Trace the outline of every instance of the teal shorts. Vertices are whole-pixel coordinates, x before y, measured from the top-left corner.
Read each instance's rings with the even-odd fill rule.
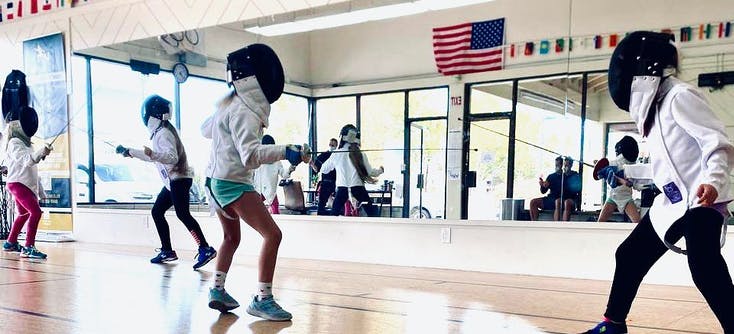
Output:
[[[206,177],[205,186],[215,204],[221,208],[223,208],[237,200],[243,194],[247,192],[256,192],[253,186],[249,184],[230,181],[226,180],[210,178]]]

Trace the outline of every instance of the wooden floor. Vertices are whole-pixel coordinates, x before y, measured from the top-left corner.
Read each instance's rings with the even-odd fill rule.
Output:
[[[598,322],[606,304],[609,282],[401,267],[322,261],[280,259],[276,273],[275,294],[282,306],[294,315],[293,321],[281,323],[264,321],[247,315],[243,306],[231,313],[222,314],[207,307],[207,294],[213,263],[196,272],[191,269],[193,252],[179,251],[179,262],[166,265],[153,265],[147,262],[153,254],[153,249],[78,243],[37,245],[50,256],[44,263],[20,258],[16,254],[0,253],[0,333],[341,333],[577,333]],[[660,286],[643,286],[628,319],[631,333],[721,333],[720,326],[695,288]],[[227,290],[245,306],[256,281],[255,258],[240,257],[228,276]]]

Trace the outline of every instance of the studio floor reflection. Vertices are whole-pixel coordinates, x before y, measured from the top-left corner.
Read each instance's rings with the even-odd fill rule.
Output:
[[[586,329],[601,318],[610,282],[514,275],[306,260],[280,259],[276,274],[275,293],[281,304],[295,316],[292,322],[269,322],[247,315],[243,306],[231,313],[222,314],[207,307],[207,295],[213,264],[208,265],[198,272],[191,269],[192,261],[183,260],[167,265],[151,265],[148,261],[153,249],[80,243],[44,244],[38,246],[49,254],[47,262],[33,262],[8,253],[0,253],[0,329],[6,333],[295,333],[576,333]],[[641,289],[629,319],[631,333],[717,333],[721,331],[713,315],[695,288],[645,285]],[[227,288],[244,305],[256,281],[255,258],[241,256],[228,276]],[[178,251],[180,259],[193,259],[193,252]]]

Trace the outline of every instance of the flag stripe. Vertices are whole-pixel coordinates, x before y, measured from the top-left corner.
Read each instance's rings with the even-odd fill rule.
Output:
[[[437,38],[449,38],[464,35],[466,35],[471,32],[471,26],[470,26],[459,29],[453,30],[436,33],[434,33],[434,40]]]
[[[438,43],[458,42],[467,40],[471,42],[471,36],[467,34],[462,34],[459,36],[447,38],[434,38],[433,40],[434,46]]]
[[[492,58],[477,60],[463,60],[465,59],[449,62],[439,64],[439,66],[443,68],[461,66],[475,66],[490,65],[496,63],[499,57],[492,57]]]
[[[448,47],[438,48],[434,49],[434,54],[438,55],[439,54],[456,53],[454,52],[465,50],[469,50],[470,44],[471,43],[466,43],[458,47],[454,47],[452,48]]]
[[[461,51],[450,54],[445,54],[441,56],[436,56],[436,62],[462,58],[473,58],[484,57],[492,55],[501,55],[502,51],[501,49],[496,49],[491,51],[478,50],[471,50]],[[481,51],[477,53],[476,51]]]
[[[433,32],[435,33],[437,32],[441,32],[449,30],[458,29],[466,27],[471,27],[472,23],[463,23],[465,24],[460,24],[451,26],[435,28],[433,28]]]
[[[464,37],[464,38],[457,40],[453,40],[445,41],[441,40],[441,42],[434,42],[432,46],[437,47],[452,46],[466,43],[469,44],[471,43],[471,38],[469,37]]]
[[[496,63],[497,61],[501,60],[502,56],[498,55],[499,56],[493,56],[476,59],[464,59],[464,58],[448,61],[443,62],[439,62],[436,64],[440,67],[462,66],[465,65],[483,65]]]
[[[496,64],[484,67],[479,67],[473,66],[453,68],[441,71],[442,74],[447,75],[453,75],[473,73],[483,71],[498,70],[502,69],[502,63]]]

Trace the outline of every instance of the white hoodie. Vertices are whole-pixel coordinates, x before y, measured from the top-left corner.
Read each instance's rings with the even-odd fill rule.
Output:
[[[263,164],[268,164],[285,159],[285,145],[262,145],[263,128],[268,127],[268,121],[270,106],[254,75],[234,82],[236,93],[230,103],[220,106],[218,110],[204,122],[201,128],[203,137],[212,139],[209,163],[206,172],[206,177],[253,185],[253,170]]]
[[[364,182],[360,178],[356,168],[349,157],[348,145],[345,145],[344,147],[334,150],[329,158],[322,165],[320,171],[323,174],[327,174],[333,170],[337,171],[336,187],[345,187],[364,186]],[[369,176],[376,177],[382,174],[383,170],[372,168],[365,153],[362,152],[363,159],[365,167]]]
[[[131,156],[144,161],[154,162],[165,187],[170,190],[170,181],[183,178],[193,178],[194,174],[192,168],[186,164],[182,171],[174,171],[175,168],[184,152],[178,152],[176,146],[176,139],[174,134],[166,127],[158,127],[160,124],[160,120],[151,117],[148,123],[153,134],[151,139],[152,143],[151,149],[152,153],[150,157],[145,154],[143,150],[133,149],[129,150]]]
[[[718,191],[718,197],[713,203],[726,203],[732,200],[729,174],[734,162],[734,148],[728,138],[722,123],[711,110],[702,94],[689,84],[671,76],[660,83],[660,78],[650,77],[635,77],[632,84],[630,104],[630,115],[636,122],[641,134],[649,106],[657,101],[659,107],[653,125],[647,138],[654,182],[663,193],[656,197],[650,211],[650,219],[661,241],[671,225],[689,209],[699,207],[697,193],[700,184],[710,184]]]
[[[265,199],[264,203],[269,206],[273,201],[276,195],[279,178],[290,178],[290,173],[283,166],[282,160],[269,164],[264,164],[257,168],[254,173],[254,186],[256,191],[263,195]]]
[[[8,174],[6,178],[7,183],[17,182],[22,184],[29,188],[38,197],[39,195],[39,186],[38,169],[37,165],[39,161],[40,157],[38,153],[34,153],[31,147],[27,146],[20,138],[11,138],[7,144],[7,148],[5,164],[8,169]]]

